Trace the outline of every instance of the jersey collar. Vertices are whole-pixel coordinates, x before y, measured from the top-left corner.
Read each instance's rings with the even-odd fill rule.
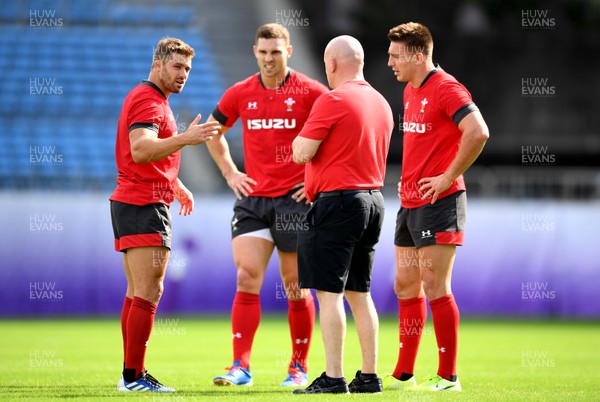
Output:
[[[166,97],[162,90],[155,84],[152,82],[148,80],[142,80],[141,85],[145,85],[150,86],[156,90],[166,99]]]
[[[439,70],[441,70],[441,68],[439,64],[435,64],[435,66],[433,70],[431,70],[420,85],[419,88],[423,87],[426,82]]]
[[[287,74],[280,86],[277,88],[280,88],[284,86],[290,77],[293,70],[289,69]],[[258,79],[261,85],[264,89],[267,89],[264,85],[262,78],[260,73],[258,73]]]

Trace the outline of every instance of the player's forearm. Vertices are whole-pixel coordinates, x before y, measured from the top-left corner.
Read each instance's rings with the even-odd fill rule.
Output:
[[[136,141],[131,151],[134,162],[139,163],[146,163],[155,162],[163,159],[176,152],[187,145],[183,136],[176,136],[162,139],[160,138],[146,138]]]
[[[294,140],[292,144],[293,157],[293,161],[297,164],[305,164],[309,162],[315,155],[320,145],[321,141],[314,140],[302,137],[299,134]]]
[[[224,177],[227,178],[227,176],[233,172],[237,172],[238,170],[232,158],[230,153],[228,144],[226,140],[222,134],[207,143],[208,150],[219,169]]]
[[[467,170],[476,160],[482,151],[489,136],[486,126],[478,126],[464,130],[463,134],[456,157],[444,173],[447,178],[453,181]]]
[[[176,178],[175,182],[172,184],[174,184],[173,188],[174,187],[175,192],[178,192],[182,190],[182,188],[186,188],[185,187],[179,178]]]

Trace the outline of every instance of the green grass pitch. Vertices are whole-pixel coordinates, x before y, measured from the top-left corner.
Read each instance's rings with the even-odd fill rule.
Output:
[[[156,320],[146,362],[150,372],[164,383],[177,389],[177,394],[168,395],[121,393],[115,390],[122,366],[120,325],[117,319],[63,320],[0,320],[0,401],[41,401],[64,400],[107,401],[144,400],[163,401],[296,401],[300,400],[420,401],[454,400],[467,401],[573,401],[600,400],[600,347],[600,325],[596,322],[462,320],[460,333],[458,372],[463,388],[463,393],[433,393],[385,391],[379,395],[292,395],[289,389],[277,386],[284,378],[291,349],[287,321],[284,316],[264,316],[255,339],[252,358],[253,387],[226,388],[213,386],[211,381],[214,376],[225,372],[224,367],[231,363],[230,326],[227,317],[165,317],[159,315]],[[391,370],[395,364],[398,346],[396,319],[390,317],[380,319],[379,375],[383,375]],[[437,353],[433,331],[429,321],[423,336],[417,367],[417,380],[422,381],[437,370]],[[360,354],[354,326],[349,319],[345,353],[345,374],[349,381],[360,366]],[[324,370],[324,354],[320,331],[317,325],[311,350],[309,371],[313,378]]]

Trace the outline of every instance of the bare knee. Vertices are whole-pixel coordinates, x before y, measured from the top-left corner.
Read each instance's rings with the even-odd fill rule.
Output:
[[[237,265],[237,290],[239,291],[251,293],[259,293],[260,289],[262,285],[262,280],[263,276],[259,274],[258,270],[247,267],[243,265]]]
[[[163,293],[164,289],[164,285],[162,280],[159,281],[146,283],[145,285],[136,286],[135,291],[135,296],[139,297],[152,303],[158,304]]]
[[[309,289],[301,289],[299,284],[298,279],[297,273],[288,273],[286,274],[282,274],[282,283],[288,299],[293,301],[297,301],[302,299],[309,295]]]
[[[396,277],[394,284],[394,291],[396,295],[399,299],[405,299],[418,297],[421,295],[422,291],[421,283],[420,279],[406,278],[402,278]]]
[[[450,287],[445,280],[439,279],[434,276],[428,276],[423,279],[423,290],[426,296],[429,300],[433,300],[451,293]]]

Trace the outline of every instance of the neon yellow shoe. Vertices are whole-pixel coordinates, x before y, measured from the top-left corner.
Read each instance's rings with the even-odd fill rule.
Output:
[[[415,390],[436,391],[461,391],[461,385],[458,379],[454,382],[447,380],[443,378],[436,374],[427,381],[421,385],[417,386]]]
[[[383,390],[399,390],[404,391],[416,388],[416,381],[414,376],[409,379],[405,381],[401,381],[397,379],[391,374],[384,377],[383,382]]]

